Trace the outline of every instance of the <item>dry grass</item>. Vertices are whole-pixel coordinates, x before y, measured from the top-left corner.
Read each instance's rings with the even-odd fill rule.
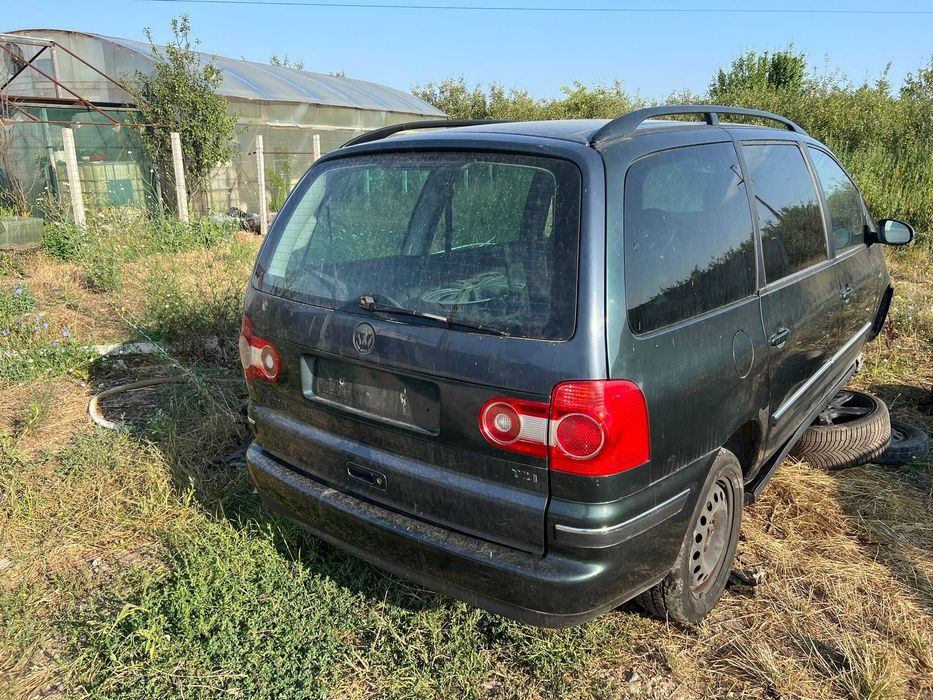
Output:
[[[96,343],[121,342],[128,333],[115,310],[118,302],[112,297],[94,292],[88,288],[84,272],[76,265],[69,263],[60,263],[42,254],[27,257],[23,269],[23,273],[43,309],[60,327],[69,328],[78,338],[91,340]]]
[[[13,448],[27,455],[33,455],[42,450],[54,449],[66,444],[73,439],[77,431],[88,423],[86,411],[89,395],[86,388],[69,379],[46,379],[23,385],[0,388],[0,438],[9,448]]]
[[[892,526],[912,515],[927,523],[932,510],[929,494],[902,483],[892,483],[888,473],[872,466],[834,475],[818,472],[802,464],[785,464],[759,503],[747,510],[738,561],[751,562],[767,572],[768,582],[755,598],[729,594],[699,633],[699,642],[704,651],[689,654],[710,674],[711,692],[722,693],[737,684],[745,695],[793,697],[887,697],[933,691],[933,601],[922,589],[912,586],[901,561],[896,568],[878,557],[879,550],[897,544],[914,549],[913,563],[929,557],[929,529],[920,526],[921,533],[902,530],[895,534]],[[889,500],[884,508],[864,497],[866,492],[885,492]],[[864,526],[868,510],[875,529]],[[879,535],[881,524],[891,537]]]

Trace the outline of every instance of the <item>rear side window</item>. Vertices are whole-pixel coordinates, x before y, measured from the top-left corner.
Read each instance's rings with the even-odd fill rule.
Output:
[[[629,168],[625,181],[624,205],[625,285],[629,323],[634,333],[643,333],[689,318],[748,296],[755,290],[755,262],[752,221],[745,187],[732,143],[686,147],[654,154],[638,161]]]
[[[554,340],[570,338],[575,323],[580,216],[581,174],[571,162],[552,158],[475,153],[437,152],[367,155],[337,159],[316,167],[311,176],[291,198],[260,255],[257,284],[266,292],[349,313],[367,314],[358,306],[361,296],[370,296],[381,305],[442,317],[458,322],[498,330],[513,336]],[[409,315],[398,315],[400,323],[425,323]]]
[[[861,196],[854,184],[835,160],[821,150],[810,147],[809,151],[826,201],[828,205],[833,243],[837,253],[841,251],[864,243],[866,221]]]
[[[827,259],[825,236],[819,202],[812,178],[797,144],[747,144],[742,147],[755,194],[756,208],[761,235],[766,280],[772,282]]]

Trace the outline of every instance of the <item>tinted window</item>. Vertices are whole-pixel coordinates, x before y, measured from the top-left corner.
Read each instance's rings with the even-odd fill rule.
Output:
[[[770,144],[766,145],[744,145],[743,150],[755,193],[757,213],[761,235],[766,278],[771,282],[810,266],[827,258],[824,230],[818,197],[801,152],[795,144]]]
[[[358,303],[361,296],[373,296],[377,302],[489,327],[523,338],[566,339],[572,334],[575,319],[581,185],[579,170],[570,163],[555,159],[471,153],[365,155],[336,160],[319,167],[277,222],[260,258],[261,286],[267,291],[332,309],[364,314]],[[401,322],[424,323],[408,316],[397,316]]]
[[[732,144],[712,144],[672,150],[652,155],[633,164],[626,175],[624,200],[625,286],[629,321],[634,333],[646,332],[714,309],[751,294],[756,286],[752,220],[745,188]]]
[[[832,235],[836,252],[853,246],[862,245],[864,241],[865,219],[861,196],[855,186],[840,166],[826,153],[811,147],[810,153],[823,193],[828,205]]]

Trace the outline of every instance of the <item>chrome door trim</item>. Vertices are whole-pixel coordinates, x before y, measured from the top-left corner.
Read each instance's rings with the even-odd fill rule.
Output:
[[[772,423],[777,423],[797,401],[801,399],[813,386],[825,374],[841,359],[845,356],[852,347],[860,341],[871,327],[871,322],[867,323],[849,340],[802,385],[772,414]]]

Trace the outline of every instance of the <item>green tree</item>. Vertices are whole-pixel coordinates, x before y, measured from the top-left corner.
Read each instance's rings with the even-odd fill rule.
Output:
[[[461,76],[457,78],[446,78],[439,83],[431,82],[413,87],[412,94],[422,100],[431,104],[447,114],[449,118],[454,120],[475,119],[485,119],[490,118],[488,104],[486,95],[479,85],[469,89],[464,78]]]
[[[170,132],[177,131],[181,136],[186,182],[191,196],[203,191],[212,169],[230,159],[236,148],[235,140],[237,115],[227,114],[227,101],[216,92],[223,80],[222,72],[214,63],[203,61],[192,47],[198,43],[190,38],[190,23],[186,14],[170,21],[174,39],[163,48],[155,45],[149,27],[144,30],[156,60],[153,74],[137,73],[132,83],[135,100],[143,122],[158,125],[143,129],[143,143],[148,154],[154,162],[167,166],[171,161]],[[172,172],[170,167],[162,167],[162,173]]]
[[[901,97],[908,99],[933,101],[933,57],[931,57],[926,65],[919,68],[916,72],[908,74],[901,90]]]
[[[807,59],[805,54],[796,52],[791,45],[786,50],[760,53],[751,49],[733,60],[729,70],[720,69],[708,89],[713,100],[718,101],[733,92],[744,90],[781,90],[796,93],[802,92],[805,88],[807,75]]]
[[[616,81],[612,86],[601,84],[591,87],[579,82],[562,88],[563,97],[551,99],[534,97],[526,90],[515,88],[506,89],[501,83],[491,83],[487,90],[480,85],[469,87],[463,77],[445,79],[439,83],[432,82],[411,89],[414,95],[443,111],[452,119],[483,119],[528,120],[602,118],[613,118],[644,104],[642,101],[625,93],[620,82]]]

